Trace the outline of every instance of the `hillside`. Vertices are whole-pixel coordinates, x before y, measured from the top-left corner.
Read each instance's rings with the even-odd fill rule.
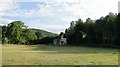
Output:
[[[56,36],[59,35],[51,32],[50,32],[43,30],[39,29],[35,29],[33,28],[31,29],[35,32],[39,32],[45,37],[49,37]]]
[[[51,37],[59,35],[57,34],[43,30],[39,29],[35,29],[33,28],[31,29],[35,32],[40,32],[43,36],[44,37]],[[0,26],[0,35],[2,35],[2,26]]]
[[[32,28],[33,31],[37,32],[41,32],[41,34],[45,37],[46,37],[49,36],[47,37],[52,36],[57,36],[57,34],[43,30],[39,29],[36,29]],[[2,26],[0,24],[0,35],[2,35],[2,32],[1,34],[2,30]]]

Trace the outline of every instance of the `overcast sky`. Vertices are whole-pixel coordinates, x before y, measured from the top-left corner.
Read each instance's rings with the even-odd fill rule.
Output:
[[[108,12],[117,13],[118,13],[118,3],[120,0],[27,0],[26,2],[22,0],[5,0],[1,0],[0,5],[0,17],[1,15],[0,21],[0,25],[6,25],[11,22],[15,20],[19,20],[24,22],[25,24],[26,25],[32,28],[36,28],[45,30],[56,33],[59,33],[69,27],[70,22],[78,19],[79,18],[80,18],[84,21],[89,17],[95,20],[96,19],[101,18],[99,17],[104,16],[108,14],[110,13]]]

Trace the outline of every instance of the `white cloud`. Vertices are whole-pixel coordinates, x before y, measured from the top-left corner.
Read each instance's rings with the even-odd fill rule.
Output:
[[[18,2],[52,2],[50,3],[55,2],[79,2],[79,0],[13,0],[11,1]],[[10,0],[4,0],[1,2],[5,2]]]
[[[70,17],[68,16],[72,16],[74,20],[76,17],[76,19],[79,18],[83,19],[85,21],[86,18],[91,17],[93,19],[97,19],[101,17],[101,16],[105,16],[106,15],[110,12],[117,13],[118,11],[118,6],[117,8],[118,2],[120,0],[58,0],[50,1],[49,3],[49,0],[44,2],[47,3],[47,6],[43,8],[40,10],[38,11],[43,14],[45,14],[41,12],[45,12],[47,14],[51,14],[51,16],[58,17],[62,19],[63,19],[63,16],[66,20]]]
[[[0,2],[0,17],[5,16],[14,16],[18,14],[18,11],[17,13],[19,5],[15,2],[13,2],[9,0],[8,2]],[[15,13],[16,13],[16,14],[15,15]]]
[[[16,3],[14,2],[0,2],[0,12],[5,12],[9,11],[14,10],[18,7]]]
[[[18,7],[18,4],[14,2],[10,1],[12,0],[7,0],[7,2],[0,2],[0,25],[6,25],[15,20],[8,18],[3,18],[3,16],[9,16],[12,17],[10,16],[15,15],[10,13],[11,12],[15,12],[13,13],[17,12],[15,11]]]
[[[62,31],[69,27],[69,22],[73,20],[73,21],[78,19],[79,18],[83,19],[85,22],[85,19],[89,17],[93,19],[97,19],[108,14],[110,12],[117,13],[118,11],[118,1],[120,0],[36,0],[38,1],[44,3],[44,4],[39,3],[37,8],[33,10],[25,10],[19,9],[19,2],[15,3],[17,2],[2,3],[2,5],[0,2],[0,14],[1,16],[18,17],[24,19],[30,19],[25,23],[29,24],[29,23],[34,24],[29,26],[33,27],[41,28],[43,29],[55,32],[57,32],[57,33]],[[55,19],[47,22],[46,21],[44,22],[40,22],[41,18],[51,18]],[[36,20],[39,19],[38,21],[33,21]],[[38,24],[34,25],[36,24],[34,23],[40,23]],[[37,1],[35,0],[34,1],[35,2]],[[34,0],[29,0],[32,1]],[[17,0],[19,1],[21,0]],[[22,2],[24,2],[23,0]],[[34,22],[31,22],[32,21]]]
[[[120,14],[120,2],[119,0],[118,7],[118,11]]]
[[[87,17],[91,17],[93,19],[97,19],[101,17],[101,16],[105,16],[106,15],[110,12],[117,13],[118,9],[117,5],[119,0],[83,0],[85,1],[81,0],[83,1],[79,0],[80,1],[79,4],[75,4],[71,7],[67,7],[65,10],[73,14],[74,17],[78,17],[83,19],[85,22],[85,20]]]
[[[48,31],[56,33],[58,33],[62,31],[65,31],[63,30],[67,27],[64,25],[64,26],[53,24],[46,24],[40,23],[38,24],[30,25],[32,29],[33,28],[42,29]]]
[[[15,20],[4,18],[0,18],[0,25],[5,25],[9,24],[9,23],[14,21]]]

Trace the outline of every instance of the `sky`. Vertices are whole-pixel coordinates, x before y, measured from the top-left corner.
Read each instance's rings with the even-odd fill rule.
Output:
[[[109,14],[109,12],[116,13],[118,13],[118,3],[120,0],[25,0],[27,1],[19,0],[0,0],[0,25],[6,25],[13,21],[18,20],[19,20],[25,23],[25,25],[31,27],[29,28],[33,28],[42,29],[50,32],[57,33],[64,32],[64,30],[70,26],[70,22],[78,20],[80,18],[84,21],[89,17],[94,20],[97,19],[98,19],[103,16],[105,16]]]

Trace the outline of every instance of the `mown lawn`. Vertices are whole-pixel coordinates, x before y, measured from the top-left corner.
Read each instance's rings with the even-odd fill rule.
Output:
[[[5,65],[118,65],[118,51],[117,49],[109,48],[97,48],[89,47],[73,46],[55,46],[39,45],[2,45],[2,64]]]

